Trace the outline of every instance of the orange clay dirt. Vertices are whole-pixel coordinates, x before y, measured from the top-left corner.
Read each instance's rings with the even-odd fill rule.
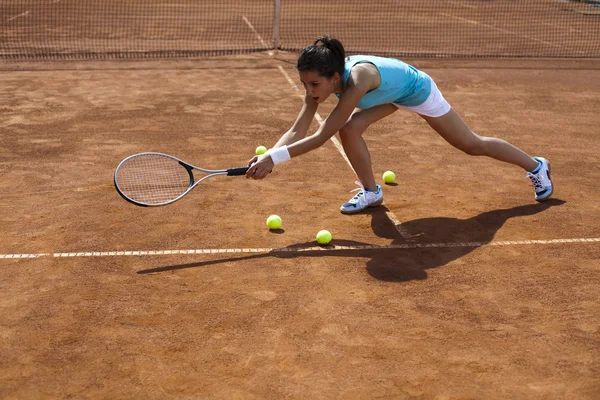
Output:
[[[0,78],[0,172],[2,176],[0,250],[0,398],[48,398],[372,399],[377,398],[469,399],[596,399],[600,397],[600,138],[598,134],[600,79],[597,61],[538,60],[427,61],[405,60],[431,74],[452,106],[479,135],[501,137],[532,154],[550,159],[556,190],[552,200],[538,205],[533,199],[533,188],[521,169],[486,158],[467,156],[446,143],[416,115],[401,110],[370,127],[365,135],[378,183],[384,170],[396,172],[397,186],[384,185],[385,205],[355,216],[340,215],[339,206],[350,198],[355,175],[332,142],[278,167],[261,182],[238,177],[218,177],[205,182],[178,203],[162,208],[138,208],[122,200],[112,186],[112,174],[120,159],[143,150],[169,153],[201,167],[218,169],[244,165],[259,144],[269,147],[290,127],[301,107],[301,99],[279,67],[300,87],[291,56],[283,53],[182,61],[3,64]],[[323,228],[335,236],[330,247],[317,248],[314,237]],[[283,217],[282,231],[269,232],[264,221],[273,213]],[[335,104],[333,97],[318,110],[324,119]],[[165,254],[165,250],[200,250],[199,254]],[[127,256],[117,251],[158,252]]]

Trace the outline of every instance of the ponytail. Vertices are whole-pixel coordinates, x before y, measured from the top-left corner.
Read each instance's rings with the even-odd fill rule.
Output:
[[[321,76],[332,77],[336,71],[343,79],[344,73],[345,55],[345,51],[340,41],[328,35],[324,35],[317,38],[313,45],[308,46],[302,50],[297,63],[297,69],[300,71],[317,71]]]
[[[335,57],[338,62],[343,65],[345,62],[345,51],[340,41],[328,35],[318,37],[314,44],[314,45],[318,45],[319,42],[321,42],[323,47],[328,48]]]

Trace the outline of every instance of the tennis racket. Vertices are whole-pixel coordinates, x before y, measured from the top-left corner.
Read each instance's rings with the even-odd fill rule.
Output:
[[[191,165],[175,157],[166,154],[153,152],[145,152],[129,156],[119,163],[114,174],[114,185],[119,194],[126,200],[138,206],[162,206],[170,204],[180,199],[187,194],[202,181],[218,175],[237,176],[244,176],[249,167],[242,167],[219,170],[208,170]],[[196,180],[193,171],[198,171],[207,174],[200,179]]]

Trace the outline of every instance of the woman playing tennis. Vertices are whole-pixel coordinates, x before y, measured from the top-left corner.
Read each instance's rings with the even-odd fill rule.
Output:
[[[397,59],[359,55],[346,58],[344,48],[339,41],[329,36],[322,36],[313,44],[303,49],[297,61],[297,70],[306,92],[302,109],[293,125],[268,152],[250,160],[246,178],[264,179],[276,165],[317,148],[338,132],[345,152],[359,179],[360,190],[353,198],[341,206],[341,213],[352,214],[383,203],[383,194],[380,185],[376,184],[372,169],[370,155],[362,134],[370,125],[402,108],[416,112],[447,142],[469,155],[486,156],[519,166],[526,171],[534,186],[536,201],[543,201],[549,198],[553,191],[549,162],[541,157],[532,157],[504,140],[480,136],[472,132],[462,119],[444,98],[430,76]],[[307,131],[320,103],[322,103],[334,92],[339,98],[339,102],[326,120],[313,135],[306,137]]]

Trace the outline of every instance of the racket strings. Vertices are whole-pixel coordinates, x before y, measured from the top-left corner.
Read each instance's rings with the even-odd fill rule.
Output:
[[[179,197],[187,191],[190,186],[190,173],[176,160],[163,155],[151,154],[147,154],[128,159],[120,166],[116,176],[116,181],[121,192],[127,197],[136,202],[152,205],[157,205],[169,202]]]

